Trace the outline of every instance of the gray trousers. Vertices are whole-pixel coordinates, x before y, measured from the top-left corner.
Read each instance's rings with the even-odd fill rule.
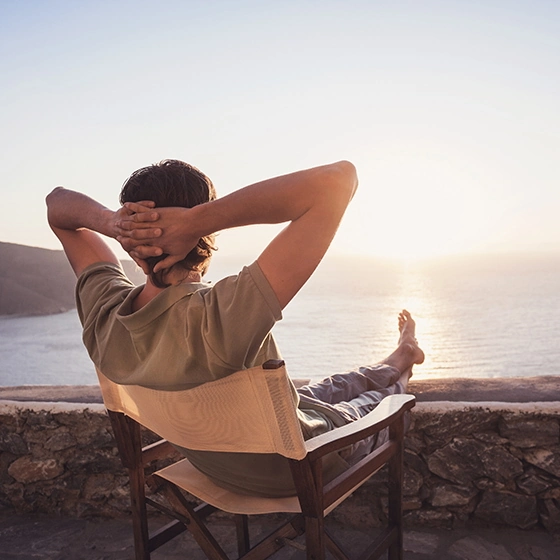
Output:
[[[350,423],[364,416],[373,410],[386,396],[405,393],[405,389],[399,381],[401,374],[395,367],[384,364],[378,364],[373,366],[362,367],[358,370],[330,376],[318,382],[301,387],[297,390],[303,403],[319,402],[341,417],[344,423]],[[368,438],[345,449],[339,453],[351,466],[388,439],[388,429],[386,428],[376,436]]]

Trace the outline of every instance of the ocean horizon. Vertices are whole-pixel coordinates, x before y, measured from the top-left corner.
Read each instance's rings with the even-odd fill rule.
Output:
[[[560,374],[560,299],[558,294],[560,283],[560,255],[449,257],[406,264],[371,258],[327,257],[308,283],[285,310],[283,320],[274,327],[274,333],[292,377],[317,380],[327,375],[378,362],[394,349],[398,338],[397,314],[404,307],[411,312],[417,323],[417,337],[426,354],[425,363],[414,368],[415,379],[432,379],[454,377],[486,378],[499,377],[524,377]],[[94,369],[81,342],[81,330],[76,310],[56,315],[0,318],[0,385],[85,385],[98,383]],[[240,260],[220,259],[218,255],[207,276],[213,281],[239,270]]]

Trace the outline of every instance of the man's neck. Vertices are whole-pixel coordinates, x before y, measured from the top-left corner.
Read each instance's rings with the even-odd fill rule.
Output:
[[[144,287],[134,300],[132,305],[133,311],[137,311],[143,307],[160,293],[166,289],[157,287],[153,284],[149,276],[148,275]],[[202,275],[199,271],[178,272],[173,271],[164,279],[173,286],[183,284],[198,283],[202,282]]]

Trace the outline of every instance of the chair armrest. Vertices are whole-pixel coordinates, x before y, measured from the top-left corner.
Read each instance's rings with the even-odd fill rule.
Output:
[[[415,399],[414,395],[400,394],[385,397],[373,411],[356,421],[315,437],[305,442],[309,458],[313,460],[332,452],[338,450],[379,432],[391,424],[400,416],[415,406]]]

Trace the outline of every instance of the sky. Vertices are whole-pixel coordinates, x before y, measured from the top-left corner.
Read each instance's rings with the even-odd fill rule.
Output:
[[[342,159],[355,163],[361,183],[331,249],[332,253],[409,259],[451,254],[545,252],[560,254],[560,3],[555,0],[381,1],[374,0],[190,1],[0,1],[0,186],[4,211],[0,226],[0,241],[55,249],[60,246],[46,224],[44,198],[57,185],[84,192],[115,210],[120,187],[133,170],[168,157],[191,162],[211,177],[220,195],[265,178]],[[219,243],[222,252],[257,256],[278,227],[259,226],[220,234]]]

